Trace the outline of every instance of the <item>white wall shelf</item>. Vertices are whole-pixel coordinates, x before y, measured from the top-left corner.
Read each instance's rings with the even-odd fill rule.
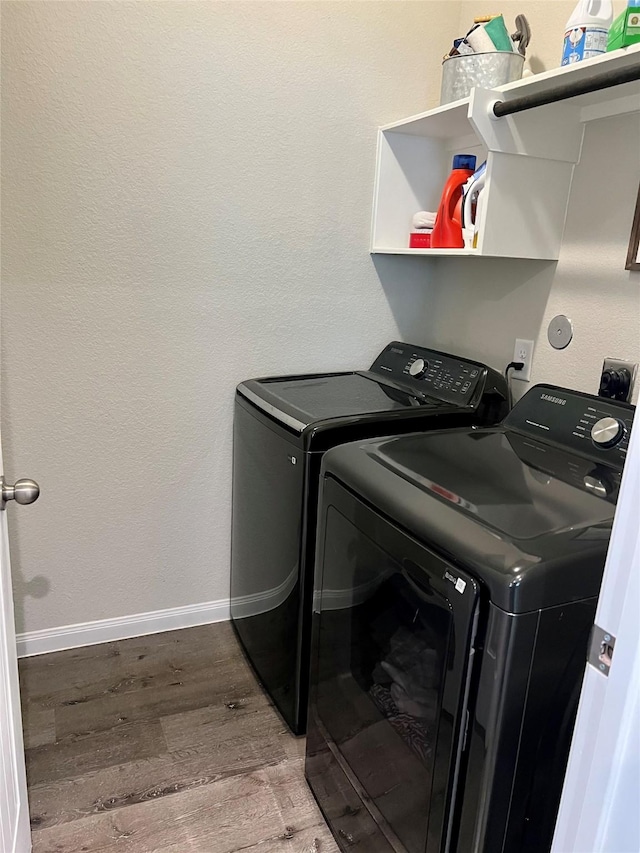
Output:
[[[442,248],[438,249],[410,248],[394,248],[376,247],[375,254],[396,254],[420,256],[471,256],[479,254],[476,249],[458,248]]]
[[[485,256],[557,260],[559,255],[574,167],[580,158],[585,123],[623,113],[640,112],[640,80],[497,119],[492,115],[492,102],[543,92],[560,83],[586,80],[596,72],[621,70],[640,63],[640,44],[574,65],[553,70],[491,90],[474,89],[470,97],[379,128],[371,242],[371,253],[425,256]],[[407,249],[412,216],[419,210],[436,210],[455,153],[475,153],[479,163],[487,159],[484,213],[479,232],[477,249]]]

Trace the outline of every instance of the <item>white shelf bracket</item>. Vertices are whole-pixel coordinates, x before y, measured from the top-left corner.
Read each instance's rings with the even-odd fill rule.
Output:
[[[476,88],[472,90],[469,110],[469,120],[489,151],[575,163],[579,160],[584,129],[580,119],[580,110],[575,104],[554,103],[529,111],[497,119],[493,112],[493,106],[497,100],[503,101],[508,99],[508,94],[494,90]]]

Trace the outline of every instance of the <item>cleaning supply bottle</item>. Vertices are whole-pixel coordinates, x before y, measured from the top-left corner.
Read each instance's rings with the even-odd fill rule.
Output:
[[[610,28],[613,21],[613,6],[611,0],[579,0],[566,26],[562,59],[562,66],[567,65],[602,54],[606,51],[608,34]]]
[[[464,244],[461,221],[460,208],[463,186],[474,173],[476,165],[476,156],[468,154],[459,154],[454,156],[452,170],[444,186],[431,238],[431,248],[463,248]]]
[[[611,51],[627,47],[633,44],[640,42],[640,0],[628,0],[628,6],[614,21],[610,29],[607,44],[607,51]]]

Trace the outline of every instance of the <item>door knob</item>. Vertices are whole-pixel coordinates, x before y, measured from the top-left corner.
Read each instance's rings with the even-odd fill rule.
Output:
[[[38,499],[40,492],[39,486],[34,480],[28,479],[23,479],[17,480],[13,486],[6,484],[4,477],[0,477],[0,510],[4,510],[7,501],[14,500],[20,504],[30,504],[34,502]]]

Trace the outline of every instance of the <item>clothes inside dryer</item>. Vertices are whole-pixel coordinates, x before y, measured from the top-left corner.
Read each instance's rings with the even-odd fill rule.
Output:
[[[456,718],[466,627],[457,626],[449,602],[438,588],[442,572],[440,562],[421,553],[421,565],[411,561],[410,546],[403,559],[393,559],[385,548],[386,536],[370,537],[333,506],[327,515],[327,540],[332,542],[331,559],[325,563],[318,641],[322,671],[318,678],[317,713],[330,740],[383,819],[391,826],[407,853],[423,853],[429,833],[434,843],[446,829],[443,823]],[[427,813],[429,804],[440,804],[432,809],[430,823],[415,820],[415,813]]]

